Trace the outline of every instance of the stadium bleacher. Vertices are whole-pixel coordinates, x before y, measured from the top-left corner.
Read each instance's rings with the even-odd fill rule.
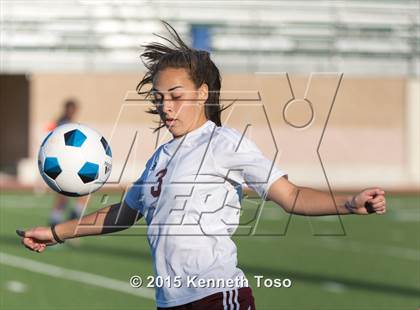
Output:
[[[207,26],[211,34],[211,48],[213,56],[226,72],[278,71],[301,72],[303,66],[305,71],[343,71],[356,74],[385,74],[419,76],[420,32],[419,2],[410,0],[398,1],[240,1],[100,1],[66,0],[57,2],[41,0],[2,1],[1,25],[2,29],[2,51],[1,72],[40,71],[80,70],[99,71],[137,71],[142,68],[138,58],[141,44],[150,41],[153,37],[152,32],[163,32],[159,19],[167,20],[186,38],[190,37],[191,28],[194,24]]]

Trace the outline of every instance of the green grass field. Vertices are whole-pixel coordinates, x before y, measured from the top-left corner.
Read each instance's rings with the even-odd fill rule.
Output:
[[[343,216],[340,223],[338,217],[308,218],[296,216],[290,218],[278,207],[268,204],[259,210],[257,200],[244,203],[242,222],[244,226],[239,228],[234,239],[237,245],[239,266],[246,273],[254,292],[257,309],[417,309],[420,305],[420,213],[418,197],[412,196],[396,197],[388,197],[388,214],[381,216]],[[152,267],[148,244],[142,229],[133,228],[113,236],[92,237],[81,239],[79,245],[68,244],[47,249],[43,254],[33,253],[23,247],[15,233],[15,228],[27,228],[46,224],[53,197],[48,194],[14,193],[1,193],[0,200],[1,233],[0,276],[0,309],[154,309],[153,291],[138,291],[128,286],[131,275],[147,276],[152,274]],[[253,275],[261,275],[267,278],[290,278],[293,284],[290,288],[257,288]],[[99,193],[88,206],[92,210],[101,206]],[[253,236],[249,236],[250,226],[255,227],[255,212],[261,212]],[[118,200],[118,195],[110,195],[106,203]]]

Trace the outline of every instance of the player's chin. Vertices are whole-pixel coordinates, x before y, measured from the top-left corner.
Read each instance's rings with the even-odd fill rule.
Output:
[[[180,126],[174,125],[176,126],[167,126],[168,131],[176,138],[181,137],[186,134],[186,131]]]
[[[179,136],[180,134],[179,135],[179,130],[173,126],[166,126],[169,132],[175,137]]]

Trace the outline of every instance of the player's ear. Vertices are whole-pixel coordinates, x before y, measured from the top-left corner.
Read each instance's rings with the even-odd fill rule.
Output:
[[[205,83],[204,83],[199,87],[198,92],[198,98],[200,102],[198,103],[203,104],[207,101],[208,97],[208,85]]]

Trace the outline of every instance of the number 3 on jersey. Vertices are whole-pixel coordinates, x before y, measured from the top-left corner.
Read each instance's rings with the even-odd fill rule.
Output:
[[[162,182],[163,178],[166,174],[167,173],[167,169],[165,168],[156,173],[157,178],[158,176],[157,183],[158,183],[157,186],[155,186],[151,187],[151,194],[153,197],[157,197],[160,195],[161,191]]]

